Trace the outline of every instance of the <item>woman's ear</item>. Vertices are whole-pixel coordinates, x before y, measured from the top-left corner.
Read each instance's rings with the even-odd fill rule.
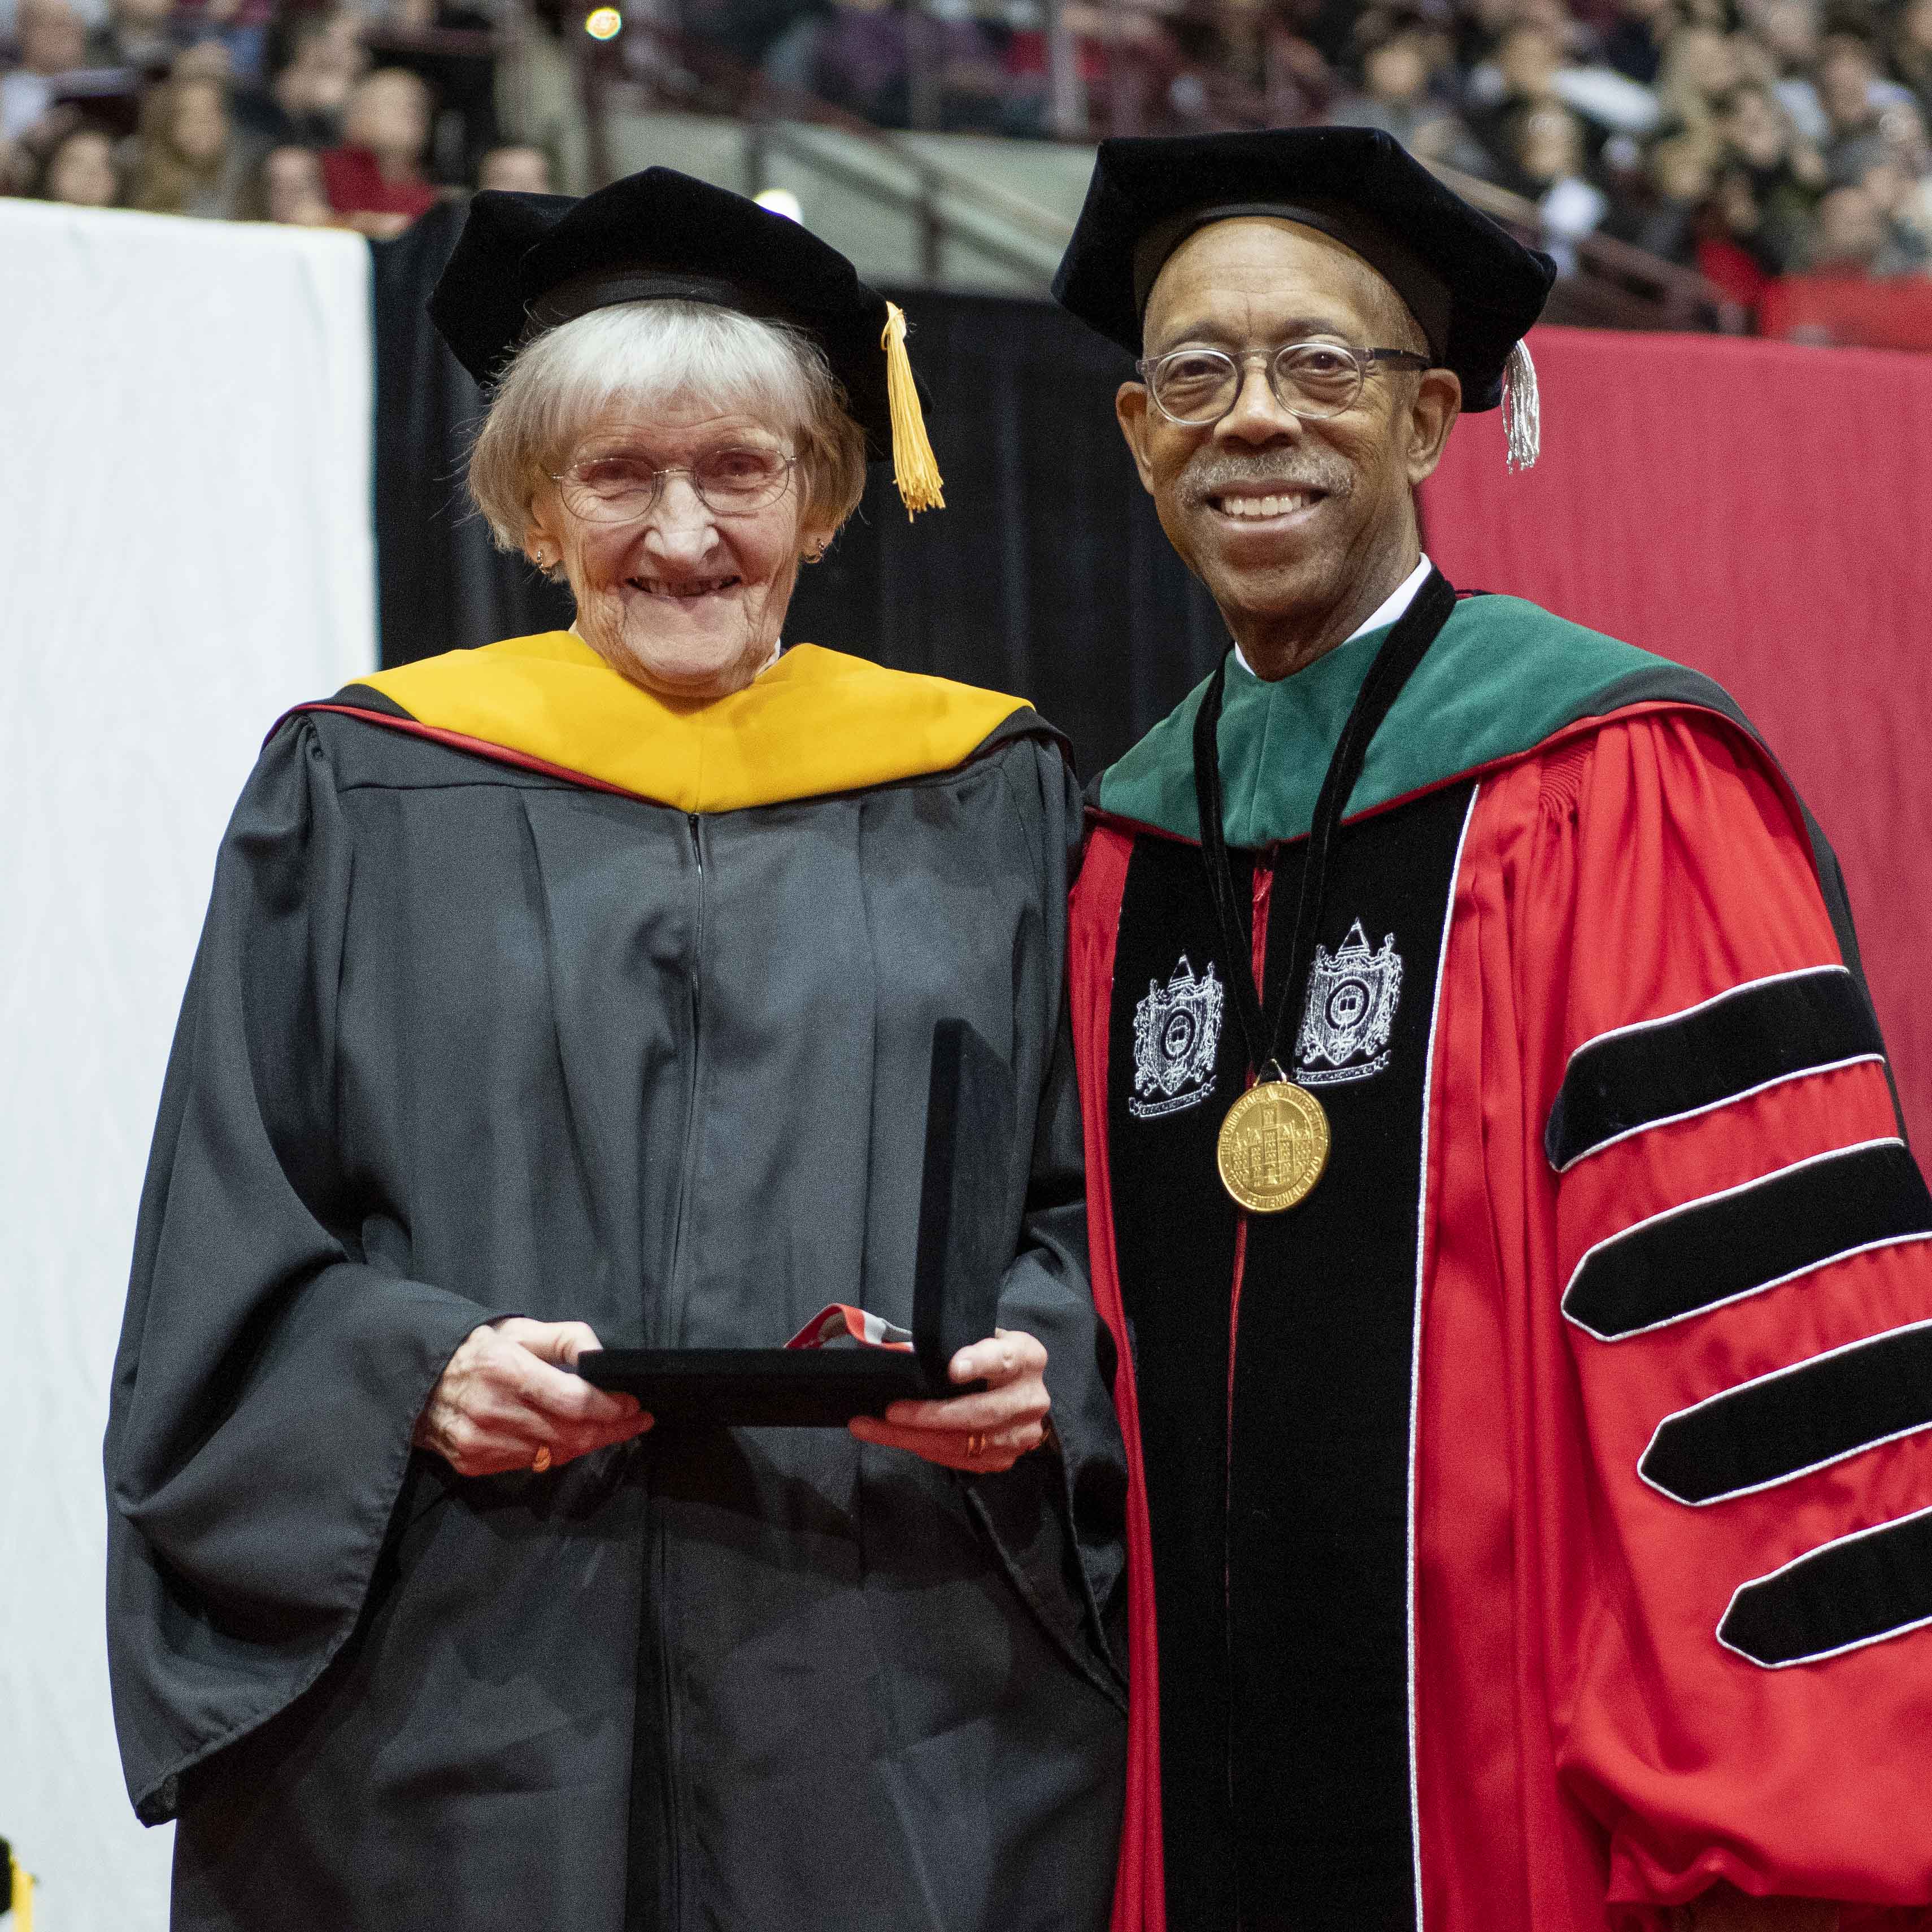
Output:
[[[814,521],[806,524],[800,530],[798,540],[801,560],[806,563],[816,563],[822,560],[837,533],[837,526],[826,522]]]
[[[554,490],[546,490],[531,501],[522,548],[529,560],[553,578],[562,570],[565,552],[562,538],[559,508]]]

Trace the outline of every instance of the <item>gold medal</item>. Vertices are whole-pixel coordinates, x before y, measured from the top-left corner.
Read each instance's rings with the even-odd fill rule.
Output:
[[[1252,1213],[1274,1214],[1293,1208],[1312,1190],[1324,1170],[1331,1138],[1324,1110],[1314,1094],[1285,1078],[1262,1079],[1236,1100],[1224,1119],[1217,1140],[1217,1164],[1224,1187],[1238,1204]]]

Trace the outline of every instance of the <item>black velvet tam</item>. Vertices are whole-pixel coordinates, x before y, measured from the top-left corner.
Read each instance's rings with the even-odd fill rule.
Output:
[[[1275,214],[1316,228],[1355,250],[1397,289],[1420,323],[1436,359],[1462,379],[1464,410],[1484,410],[1498,405],[1508,353],[1539,316],[1556,272],[1550,258],[1527,248],[1441,183],[1392,137],[1380,130],[1324,127],[1170,138],[1118,138],[1102,142],[1082,217],[1054,280],[1054,295],[1071,312],[1138,357],[1146,298],[1160,266],[1187,236],[1212,220],[1246,214]]]
[[[534,334],[596,309],[641,298],[675,298],[706,302],[805,328],[821,344],[875,458],[890,457],[893,446],[882,333],[888,321],[886,298],[860,280],[850,262],[800,224],[764,209],[746,197],[660,166],[625,178],[584,198],[486,190],[474,196],[461,237],[428,304],[434,324],[467,370],[486,387],[501,374],[514,350]]]

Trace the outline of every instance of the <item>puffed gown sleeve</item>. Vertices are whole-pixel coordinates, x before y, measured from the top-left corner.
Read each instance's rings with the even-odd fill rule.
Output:
[[[105,1458],[110,1510],[108,1585],[111,1679],[131,1798],[146,1822],[174,1814],[180,1772],[266,1720],[314,1682],[356,1624],[405,1474],[415,1420],[448,1360],[470,1330],[512,1310],[481,1306],[454,1287],[409,1280],[382,1263],[380,1237],[358,1221],[355,1179],[335,1132],[337,1000],[356,860],[328,761],[311,725],[298,720],[272,739],[243,793],[220,850],[211,903],[172,1051],[140,1211],[129,1300],[115,1366]]]
[[[1530,1252],[1542,1332],[1554,1348],[1540,1386],[1544,1520],[1558,1527],[1545,1584],[1558,1775],[1604,1828],[1610,1922],[1642,1928],[1720,1880],[1749,1893],[1846,1900],[1845,1927],[1919,1925],[1932,1899],[1932,1828],[1925,1802],[1932,1672],[1932,1203],[1897,1120],[1876,1022],[1834,932],[1798,808],[1755,746],[1721,721],[1678,712],[1607,728],[1570,755],[1546,759],[1501,877],[1512,980],[1555,989],[1528,1017],[1520,1077],[1536,1114]]]

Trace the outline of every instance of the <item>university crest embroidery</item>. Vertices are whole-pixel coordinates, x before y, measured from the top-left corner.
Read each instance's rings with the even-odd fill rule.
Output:
[[[1151,1119],[1178,1112],[1204,1100],[1214,1091],[1215,1061],[1222,1018],[1224,992],[1211,961],[1198,978],[1184,954],[1165,987],[1150,980],[1148,992],[1135,1008],[1135,1086],[1126,1104],[1136,1118]]]
[[[1382,1071],[1389,1064],[1388,1047],[1399,1002],[1404,967],[1390,934],[1379,950],[1372,952],[1358,919],[1334,955],[1318,944],[1297,1050],[1295,1077],[1304,1086],[1318,1086],[1366,1078]]]

